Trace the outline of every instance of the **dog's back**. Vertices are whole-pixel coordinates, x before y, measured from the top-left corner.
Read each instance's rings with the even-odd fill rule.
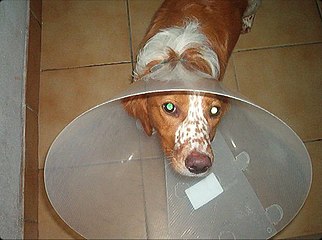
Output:
[[[260,0],[175,0],[165,0],[155,14],[152,20],[145,36],[140,46],[143,47],[149,39],[157,34],[161,30],[170,28],[175,26],[180,27],[184,26],[187,22],[192,21],[198,22],[200,31],[204,34],[212,49],[217,55],[219,60],[220,74],[218,80],[222,79],[229,58],[241,32],[247,32],[249,27],[245,26],[245,15],[250,16],[256,9],[256,3]]]

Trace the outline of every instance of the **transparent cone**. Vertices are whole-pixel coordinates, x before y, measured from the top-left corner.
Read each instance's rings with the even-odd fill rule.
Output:
[[[304,145],[297,135],[283,122],[272,114],[235,93],[225,90],[216,80],[200,79],[195,81],[173,81],[169,82],[155,81],[137,81],[126,92],[111,100],[97,106],[82,114],[69,124],[58,136],[53,143],[48,153],[45,165],[45,186],[51,204],[63,220],[73,229],[86,238],[206,238],[237,239],[270,238],[283,229],[296,215],[303,205],[310,188],[312,177],[311,160]],[[215,138],[212,144],[216,159],[207,178],[194,178],[182,176],[172,170],[160,147],[158,136],[154,135],[148,137],[133,118],[128,115],[123,108],[121,100],[131,96],[171,91],[196,92],[225,96],[230,99],[230,108],[219,125]],[[217,188],[217,196],[207,196],[207,191],[197,188],[205,186],[205,181],[210,181],[211,188]]]

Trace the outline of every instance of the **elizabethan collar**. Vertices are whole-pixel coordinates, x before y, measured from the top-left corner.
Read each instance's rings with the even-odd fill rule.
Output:
[[[301,208],[308,194],[312,178],[311,162],[305,146],[299,138],[286,124],[269,112],[247,100],[238,94],[224,89],[216,80],[200,79],[195,81],[140,81],[133,83],[126,92],[85,112],[70,123],[54,141],[48,153],[45,165],[45,186],[51,204],[63,220],[73,229],[86,238],[212,238],[248,239],[261,238],[270,238],[285,227],[296,215]],[[184,177],[174,172],[162,152],[159,141],[156,135],[148,137],[133,118],[128,115],[123,108],[121,100],[131,96],[173,91],[201,93],[224,96],[230,99],[230,108],[219,125],[215,139],[212,144],[216,158],[209,175],[203,178]]]

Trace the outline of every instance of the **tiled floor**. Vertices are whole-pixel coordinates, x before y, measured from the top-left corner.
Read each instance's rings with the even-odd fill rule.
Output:
[[[46,153],[55,136],[75,117],[92,106],[100,103],[127,88],[129,84],[133,59],[137,51],[139,43],[154,12],[160,4],[162,0],[127,0],[89,1],[43,0],[42,50],[39,117],[39,169],[40,173],[39,208],[39,238],[45,239],[54,238],[78,238],[53,212],[45,195],[42,180],[42,171]],[[298,216],[278,237],[284,238],[322,233],[322,191],[319,186],[322,174],[322,106],[322,21],[318,6],[319,0],[264,0],[258,13],[251,33],[241,36],[229,64],[224,81],[228,87],[238,90],[255,102],[277,115],[294,129],[305,143],[312,157],[314,176],[312,189],[306,204]]]

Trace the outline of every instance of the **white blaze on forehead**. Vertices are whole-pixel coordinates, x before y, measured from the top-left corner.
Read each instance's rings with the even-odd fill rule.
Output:
[[[202,152],[206,152],[207,148],[210,144],[209,131],[209,127],[203,113],[202,102],[203,97],[196,95],[189,95],[189,108],[187,116],[185,120],[181,124],[178,128],[175,135],[175,148],[178,149],[183,145],[188,144],[191,150],[196,150]]]

